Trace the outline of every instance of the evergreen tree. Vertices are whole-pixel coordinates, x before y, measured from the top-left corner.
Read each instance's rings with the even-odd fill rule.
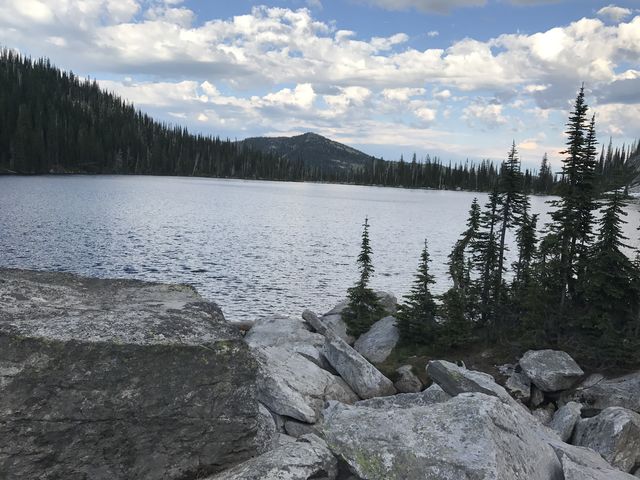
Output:
[[[405,344],[431,344],[435,339],[437,329],[436,316],[436,304],[430,288],[435,282],[434,277],[430,274],[429,267],[430,260],[427,241],[425,240],[424,247],[421,254],[420,261],[414,284],[409,295],[405,296],[405,302],[398,308],[398,326],[401,338]]]
[[[628,360],[631,353],[635,361],[640,360],[640,339],[638,335],[638,313],[640,301],[640,292],[638,288],[639,273],[637,268],[624,252],[626,237],[622,233],[623,217],[627,215],[623,209],[625,205],[621,194],[616,191],[606,197],[601,219],[599,221],[600,230],[598,238],[593,248],[585,270],[585,278],[581,284],[585,311],[578,326],[588,337],[587,344],[598,346],[608,359],[614,358],[620,363]]]
[[[547,154],[545,153],[543,157],[538,176],[538,179],[536,187],[536,193],[550,194],[553,187],[554,180],[553,179],[553,174],[549,163]]]
[[[364,219],[363,230],[361,244],[361,250],[357,260],[360,273],[360,278],[354,287],[348,289],[348,303],[347,307],[343,312],[343,318],[347,325],[350,335],[357,337],[369,330],[372,324],[382,318],[384,312],[374,291],[368,287],[369,281],[374,271],[372,263],[372,250],[370,246],[368,217]]]
[[[518,249],[518,259],[513,265],[514,276],[513,283],[513,290],[517,296],[528,287],[531,281],[532,267],[536,255],[537,235],[537,223],[538,215],[531,215],[529,212],[529,203],[527,199],[525,206],[516,235],[516,242]]]

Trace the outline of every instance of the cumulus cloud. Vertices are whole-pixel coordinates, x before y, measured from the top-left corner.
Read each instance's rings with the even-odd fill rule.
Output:
[[[631,9],[620,7],[611,4],[598,10],[597,14],[602,17],[606,18],[614,22],[619,22],[630,16],[632,13]]]
[[[477,127],[483,129],[492,129],[504,124],[508,121],[503,114],[503,106],[499,104],[487,102],[483,100],[476,100],[475,102],[464,108],[462,118],[472,127]]]

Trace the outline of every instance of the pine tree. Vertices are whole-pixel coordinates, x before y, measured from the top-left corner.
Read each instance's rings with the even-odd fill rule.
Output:
[[[585,270],[585,278],[581,285],[586,311],[578,325],[587,337],[587,345],[597,345],[602,350],[596,354],[605,354],[606,357],[615,359],[620,363],[628,362],[630,354],[636,361],[640,359],[640,339],[638,335],[638,312],[640,304],[639,277],[638,269],[623,251],[627,237],[623,236],[622,225],[627,222],[622,219],[628,214],[624,211],[625,204],[620,193],[616,191],[606,197],[601,218],[598,223],[600,228],[598,239],[594,245]]]
[[[360,273],[360,278],[354,287],[348,289],[348,303],[347,307],[343,312],[343,318],[347,325],[350,335],[357,337],[369,330],[372,324],[379,320],[383,315],[383,309],[379,302],[378,298],[374,291],[368,287],[369,281],[374,271],[372,263],[372,250],[370,246],[368,217],[364,220],[361,244],[361,250],[357,260]]]
[[[525,208],[526,198],[523,192],[522,176],[520,168],[520,162],[514,141],[508,155],[507,161],[503,163],[500,175],[498,181],[498,196],[496,214],[499,219],[497,265],[494,289],[494,298],[498,301],[502,299],[503,279],[503,275],[506,270],[505,264],[506,244],[506,238],[507,232],[519,224],[520,218]]]
[[[529,210],[529,203],[527,199],[516,235],[516,242],[518,249],[518,259],[513,265],[514,276],[513,283],[513,292],[517,295],[524,291],[530,284],[532,272],[531,272],[536,253],[537,237],[537,225],[538,215],[530,215]]]
[[[542,160],[538,176],[538,180],[536,189],[536,193],[549,194],[552,190],[554,181],[553,176],[549,162],[547,154],[545,153]]]
[[[481,324],[486,324],[494,313],[496,304],[493,294],[497,276],[499,246],[496,232],[500,219],[498,215],[499,197],[498,191],[495,187],[489,196],[489,200],[480,218],[480,229],[475,240],[471,243],[470,247],[473,264],[478,273],[476,283],[479,296],[479,307]]]
[[[430,260],[427,241],[425,240],[418,269],[411,292],[405,298],[405,302],[399,307],[397,317],[401,339],[407,344],[429,344],[434,341],[437,329],[436,314],[436,304],[430,288],[435,282],[434,277],[430,274],[429,267]]]

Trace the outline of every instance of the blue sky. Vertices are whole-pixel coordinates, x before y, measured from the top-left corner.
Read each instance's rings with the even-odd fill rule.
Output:
[[[49,56],[57,66],[97,79],[103,87],[118,93],[161,120],[190,127],[194,131],[234,138],[263,135],[291,135],[311,130],[385,158],[409,157],[412,153],[438,155],[445,160],[502,159],[514,139],[526,166],[536,166],[546,151],[556,167],[560,165],[564,122],[578,86],[585,81],[588,101],[597,117],[600,142],[629,143],[640,136],[640,1],[554,0],[283,0],[258,3],[251,1],[218,2],[191,0],[0,0],[0,43],[33,56]]]

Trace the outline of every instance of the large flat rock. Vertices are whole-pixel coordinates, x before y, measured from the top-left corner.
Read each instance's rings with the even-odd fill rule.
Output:
[[[215,472],[259,453],[266,440],[256,395],[255,374],[258,365],[236,330],[226,322],[219,308],[203,300],[192,287],[121,280],[88,279],[76,275],[1,269],[0,274],[0,478],[131,479],[171,479]]]
[[[563,390],[570,388],[584,373],[577,363],[566,352],[546,349],[548,350],[530,350],[525,353],[519,362],[524,374],[531,380],[531,382],[543,392],[551,392]]]

